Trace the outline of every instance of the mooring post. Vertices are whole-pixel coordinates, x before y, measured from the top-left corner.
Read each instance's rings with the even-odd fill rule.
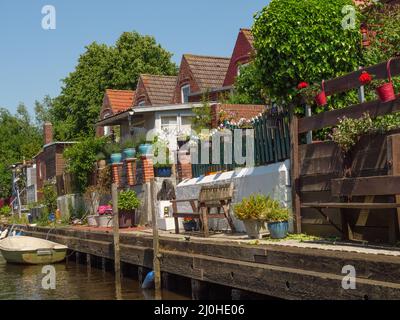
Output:
[[[113,215],[113,225],[114,259],[115,282],[116,288],[116,296],[117,300],[121,300],[121,278],[120,259],[120,255],[119,232],[119,225],[118,202],[118,188],[116,183],[112,183],[112,193]]]
[[[153,266],[155,286],[155,299],[161,299],[161,277],[160,262],[159,243],[159,239],[157,218],[157,198],[156,193],[157,193],[155,180],[152,177],[150,184],[150,191],[151,197],[150,197],[152,205],[152,215],[153,237]]]

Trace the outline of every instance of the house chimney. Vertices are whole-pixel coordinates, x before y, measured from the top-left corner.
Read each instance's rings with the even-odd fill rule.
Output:
[[[53,127],[51,123],[50,122],[46,122],[44,125],[43,129],[44,137],[44,145],[45,145],[49,144],[53,142]]]

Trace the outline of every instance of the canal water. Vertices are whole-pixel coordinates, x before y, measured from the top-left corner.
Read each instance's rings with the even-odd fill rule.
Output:
[[[54,265],[56,270],[56,290],[46,290],[42,288],[42,279],[46,275],[42,273],[42,266],[38,265],[31,266],[7,264],[0,253],[0,300],[57,300],[61,299],[70,300],[78,299],[87,300],[116,300],[114,276],[112,273],[78,264],[73,261],[58,264]],[[154,290],[141,290],[138,281],[132,279],[124,278],[122,282],[122,299],[127,300],[150,300],[154,299]],[[167,291],[162,291],[162,298],[176,300],[187,299],[187,297]]]

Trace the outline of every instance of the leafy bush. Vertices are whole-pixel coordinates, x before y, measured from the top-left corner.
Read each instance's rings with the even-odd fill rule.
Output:
[[[332,140],[337,143],[342,150],[346,153],[358,142],[362,135],[370,134],[375,133],[384,133],[395,129],[400,127],[399,120],[398,122],[399,115],[394,115],[382,116],[372,120],[368,113],[364,113],[362,117],[358,119],[353,119],[344,117],[340,121],[336,128],[333,129]]]
[[[255,62],[257,68],[261,74],[262,86],[266,88],[267,94],[272,100],[290,102],[297,94],[294,88],[299,82],[304,81],[320,83],[322,79],[329,79],[357,69],[361,61],[360,31],[359,13],[355,22],[354,28],[343,29],[342,22],[345,16],[342,12],[343,7],[353,5],[352,0],[334,0],[330,1],[310,0],[305,1],[291,0],[273,0],[263,10],[256,15],[252,30],[255,40],[256,57]]]
[[[89,175],[93,171],[97,156],[101,151],[102,153],[105,142],[105,138],[94,138],[90,137],[84,139],[68,148],[64,152],[64,157],[67,161],[67,171],[73,174],[76,180],[76,185],[78,193],[83,193],[88,185],[89,179]]]
[[[276,222],[287,221],[289,218],[289,210],[281,205],[281,203],[277,200],[275,200],[268,196],[258,194],[254,195],[251,195],[247,198],[243,198],[242,201],[234,206],[234,212],[236,217],[241,220],[246,220],[253,219],[266,221],[271,222]]]
[[[11,212],[11,207],[6,205],[0,208],[0,216],[9,216]]]
[[[55,187],[56,186],[52,183],[47,181],[44,185],[43,190],[43,203],[46,207],[49,213],[54,213],[57,208],[57,193]]]
[[[126,191],[121,191],[118,196],[118,209],[121,210],[131,211],[138,208],[139,207],[141,202],[140,201],[137,196],[135,191],[131,190],[124,190]]]
[[[241,220],[250,220],[248,219],[264,220],[267,212],[267,203],[268,197],[263,195],[257,194],[255,195],[251,195],[247,198],[243,198],[242,201],[234,206],[234,212],[236,217]]]

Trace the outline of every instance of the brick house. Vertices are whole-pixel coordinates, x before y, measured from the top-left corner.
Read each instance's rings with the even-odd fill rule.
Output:
[[[226,87],[232,86],[234,84],[236,76],[240,73],[240,67],[247,65],[251,61],[254,50],[254,38],[250,29],[246,29],[242,28],[239,32],[233,51],[232,56],[230,60],[229,66],[224,80],[223,86]]]
[[[116,115],[128,109],[132,106],[135,99],[135,91],[129,90],[117,90],[107,89],[104,95],[101,109],[99,119],[102,120]],[[111,127],[109,126],[101,127],[103,126],[96,126],[96,135],[99,136],[107,135],[111,134]],[[124,127],[121,127],[121,130],[128,130]]]
[[[41,150],[33,159],[36,164],[36,178],[37,198],[38,200],[42,199],[42,193],[41,191],[46,181],[56,179],[63,176],[65,167],[65,161],[63,157],[63,153],[65,148],[76,142],[53,142],[53,128],[51,123],[44,123],[44,145]]]
[[[136,97],[133,106],[152,106],[167,105],[171,104],[175,87],[176,85],[177,77],[175,76],[154,75],[146,74],[140,74],[139,79],[136,90]]]
[[[176,104],[192,102],[200,102],[204,94],[208,92],[210,101],[218,101],[218,93],[227,91],[222,88],[226,73],[228,69],[230,59],[223,57],[217,57],[188,54],[184,54],[182,58],[176,84],[173,96],[172,103]]]

